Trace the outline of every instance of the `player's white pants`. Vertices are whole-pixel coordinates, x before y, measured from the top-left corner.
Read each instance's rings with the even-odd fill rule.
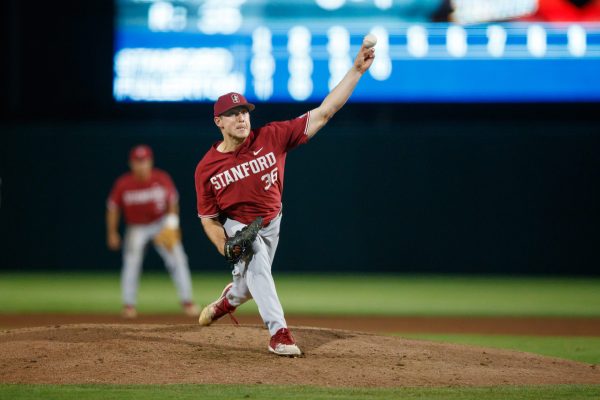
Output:
[[[233,278],[233,285],[227,296],[230,304],[237,307],[253,297],[258,307],[259,312],[271,335],[275,334],[279,329],[287,327],[282,307],[277,294],[271,271],[272,264],[278,243],[281,219],[281,214],[267,226],[261,229],[253,245],[253,254],[249,262],[241,261],[235,265],[232,272]],[[231,219],[227,219],[224,225],[227,235],[232,236],[246,225]]]
[[[123,252],[123,265],[121,277],[121,285],[123,301],[124,304],[135,305],[137,301],[137,294],[143,259],[147,245],[159,233],[163,226],[163,219],[151,224],[137,225],[128,225],[126,229]],[[162,258],[169,273],[175,285],[179,298],[183,302],[192,301],[192,295],[191,280],[187,257],[180,241],[170,252],[164,247],[153,244],[156,250]]]

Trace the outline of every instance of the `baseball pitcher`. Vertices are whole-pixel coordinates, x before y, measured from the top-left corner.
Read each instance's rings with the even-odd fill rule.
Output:
[[[173,182],[166,172],[153,167],[153,154],[151,148],[145,145],[140,145],[133,148],[130,153],[129,163],[131,171],[118,178],[113,187],[107,202],[106,222],[107,228],[107,244],[110,250],[117,251],[121,246],[121,238],[118,230],[119,220],[122,212],[126,225],[125,239],[123,246],[123,264],[121,278],[123,305],[122,315],[126,318],[135,318],[137,314],[136,308],[137,292],[144,254],[148,243],[152,241],[156,250],[162,258],[176,287],[183,310],[188,316],[196,316],[200,313],[192,298],[191,281],[187,257],[181,242],[179,223],[178,194]]]
[[[218,299],[204,308],[199,317],[199,325],[209,325],[226,314],[230,314],[240,305],[253,297],[256,302],[261,316],[271,336],[268,348],[270,352],[285,356],[299,356],[301,352],[288,328],[271,273],[271,268],[278,244],[282,214],[282,196],[286,155],[288,151],[309,141],[333,116],[347,101],[362,76],[372,64],[375,56],[372,45],[364,41],[352,67],[336,87],[329,93],[320,106],[295,119],[271,123],[256,129],[251,129],[250,112],[256,108],[239,93],[229,93],[219,97],[214,106],[214,121],[224,139],[216,142],[198,164],[195,174],[198,213],[205,233],[218,250],[233,266],[233,281],[226,286]]]

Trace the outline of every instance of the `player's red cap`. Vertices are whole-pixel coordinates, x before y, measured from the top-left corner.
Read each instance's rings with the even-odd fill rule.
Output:
[[[142,144],[136,146],[132,148],[129,155],[129,159],[132,160],[138,160],[153,159],[153,152],[151,148],[147,145]]]
[[[233,108],[241,106],[245,106],[250,111],[254,110],[255,107],[254,104],[249,103],[243,95],[235,92],[231,92],[224,95],[220,96],[214,105],[214,117],[218,116]]]

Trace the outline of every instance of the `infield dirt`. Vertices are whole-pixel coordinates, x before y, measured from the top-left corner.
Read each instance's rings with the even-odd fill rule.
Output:
[[[281,358],[267,352],[269,334],[263,327],[255,325],[219,325],[203,328],[196,325],[115,325],[81,324],[4,330],[0,332],[0,383],[84,384],[89,383],[141,384],[192,383],[284,384],[353,387],[528,385],[547,384],[600,384],[600,369],[593,365],[519,352],[413,340],[358,332],[317,328],[291,327],[306,356],[299,358]]]
[[[376,333],[462,333],[508,335],[557,336],[600,336],[600,318],[586,317],[485,317],[471,316],[467,317],[415,316],[344,316],[286,315],[287,322],[291,325],[316,327]],[[37,314],[0,314],[0,328],[18,328],[73,324],[193,324],[197,319],[193,317],[187,317],[181,314],[141,314],[138,318],[131,320],[123,319],[119,315],[103,314],[63,314],[39,313]],[[237,315],[238,320],[244,324],[261,324],[260,315]],[[232,324],[228,318],[224,318],[216,324]]]

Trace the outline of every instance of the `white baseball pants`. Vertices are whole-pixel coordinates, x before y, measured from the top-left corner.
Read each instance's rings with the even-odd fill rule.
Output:
[[[276,291],[275,284],[272,276],[271,269],[279,239],[280,225],[282,216],[281,214],[267,226],[260,230],[253,245],[253,254],[249,261],[240,261],[234,267],[232,272],[233,278],[233,285],[227,295],[230,304],[237,307],[253,297],[261,316],[271,335],[275,334],[279,329],[287,327],[282,307]],[[246,225],[232,219],[227,219],[224,225],[227,235],[232,236]]]
[[[154,223],[141,225],[128,225],[126,229],[123,251],[123,265],[121,277],[121,284],[123,304],[135,305],[137,301],[137,294],[144,255],[148,244],[163,227],[164,220],[160,220]],[[192,301],[192,296],[191,279],[187,256],[180,241],[170,252],[164,247],[152,244],[163,260],[177,291],[179,299],[183,302]]]

